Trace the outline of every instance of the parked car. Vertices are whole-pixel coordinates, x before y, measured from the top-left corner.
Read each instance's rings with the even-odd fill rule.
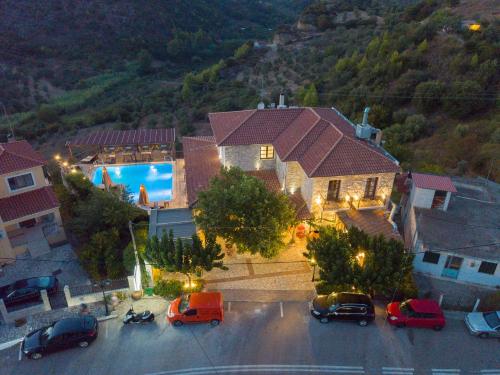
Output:
[[[79,317],[62,319],[49,326],[36,330],[28,334],[22,341],[21,349],[25,356],[32,359],[39,359],[46,354],[76,346],[82,347],[86,347],[96,339],[98,335],[98,323],[96,318],[92,314]]]
[[[490,312],[476,312],[467,314],[465,318],[465,322],[471,334],[482,338],[495,337],[500,337],[500,311],[494,311]]]
[[[312,302],[311,314],[322,323],[327,323],[332,320],[345,321],[356,321],[361,326],[366,326],[367,324],[375,319],[375,312],[373,304],[370,297],[364,294],[343,292],[339,293],[332,293],[329,295],[318,295]]]
[[[170,303],[167,314],[167,320],[172,324],[176,326],[180,326],[186,323],[210,322],[213,326],[219,325],[223,320],[224,315],[223,306],[223,295],[219,292],[202,292],[198,293],[193,293],[179,297]]]
[[[6,306],[8,306],[40,299],[40,291],[45,289],[50,296],[58,291],[58,279],[53,276],[44,276],[42,277],[38,277],[23,279],[6,286],[0,287],[0,297],[4,302]]]
[[[403,302],[394,302],[387,305],[387,319],[390,324],[399,327],[409,327],[432,328],[438,331],[444,327],[446,323],[444,315],[438,303],[434,300],[420,299],[410,299]]]

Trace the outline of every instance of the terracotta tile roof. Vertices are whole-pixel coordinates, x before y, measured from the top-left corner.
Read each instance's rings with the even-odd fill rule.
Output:
[[[77,137],[67,143],[69,145],[77,145],[114,146],[137,145],[162,144],[170,143],[175,141],[175,128],[163,128],[161,129],[148,129],[126,130],[113,130],[95,131],[88,135]]]
[[[59,206],[57,199],[54,192],[50,186],[15,195],[10,197],[0,199],[0,216],[3,222],[6,222],[55,208]]]
[[[209,117],[218,146],[261,144],[272,143],[304,109],[298,108],[284,110],[278,109],[255,110],[239,124],[230,123],[224,114],[221,118],[221,113],[210,113]],[[227,129],[233,127],[232,131],[224,137],[219,136],[221,126],[223,130],[222,133],[226,133]],[[244,111],[244,115],[248,115],[248,111]],[[234,115],[230,115],[232,120]]]
[[[18,141],[6,143],[0,143],[0,174],[5,174],[44,165],[46,160],[38,153],[34,150],[28,142],[21,140],[23,141]]]
[[[185,163],[185,173],[188,202],[190,206],[197,202],[197,192],[204,190],[208,187],[211,178],[215,176],[219,173],[221,166],[219,159],[218,152],[215,142],[214,137],[203,137],[184,137],[182,141]]]
[[[416,173],[412,173],[411,176],[412,180],[416,187],[425,189],[446,191],[451,192],[458,192],[454,185],[450,177],[446,176],[442,176],[427,174]]]
[[[270,109],[208,114],[217,145],[222,146],[232,146],[256,144],[273,144],[279,157],[285,161],[297,161],[309,177],[321,177],[343,175],[395,172],[400,171],[398,163],[381,148],[367,141],[356,138],[354,125],[334,108],[305,108]]]
[[[308,208],[307,205],[299,191],[296,191],[295,193],[288,196],[292,205],[294,208],[296,212],[296,218],[300,220],[305,220],[313,218],[313,217]]]
[[[287,157],[315,125],[321,118],[312,111],[304,110],[292,121],[286,130],[281,133],[273,143],[275,149],[281,160],[285,160]]]
[[[278,192],[282,190],[281,189],[280,183],[276,174],[274,170],[261,170],[257,171],[250,171],[244,172],[249,175],[257,178],[261,180],[265,183],[267,189],[274,192]]]
[[[378,209],[370,210],[351,210],[338,212],[337,214],[340,220],[348,227],[354,226],[362,230],[371,236],[382,234],[387,238],[391,238],[402,241],[400,234],[394,231],[392,226],[388,221],[383,210]]]

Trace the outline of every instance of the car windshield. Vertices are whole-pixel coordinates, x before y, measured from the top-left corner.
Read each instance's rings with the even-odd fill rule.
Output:
[[[411,307],[409,303],[409,301],[406,301],[400,304],[400,312],[404,315],[408,316],[412,314],[413,313],[413,309]]]
[[[47,288],[50,284],[50,277],[40,277],[36,278],[29,280],[28,285],[31,286],[37,286],[41,288]]]
[[[487,312],[489,313],[484,313],[483,316],[488,325],[492,328],[496,328],[496,327],[500,326],[500,319],[497,313],[498,312]]]
[[[188,296],[182,296],[179,305],[179,311],[180,313],[184,313],[185,311],[189,309],[189,303],[190,295],[186,295]]]
[[[336,305],[338,300],[337,295],[336,293],[331,293],[327,298],[328,307],[329,306],[331,306]]]
[[[40,343],[44,345],[45,345],[48,340],[50,337],[53,331],[53,326],[49,326],[42,330],[40,336]]]

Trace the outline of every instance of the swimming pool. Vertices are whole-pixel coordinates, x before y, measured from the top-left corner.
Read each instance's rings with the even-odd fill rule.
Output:
[[[141,164],[119,165],[107,165],[106,168],[113,184],[124,184],[131,196],[134,202],[138,202],[140,185],[144,184],[150,201],[154,202],[164,200],[171,200],[172,196],[173,168],[171,163],[155,163],[153,164]],[[94,185],[98,185],[102,184],[102,167],[97,167],[94,173],[92,180]]]

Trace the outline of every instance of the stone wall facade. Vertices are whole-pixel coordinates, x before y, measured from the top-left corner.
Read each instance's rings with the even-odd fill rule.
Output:
[[[223,166],[227,167],[236,166],[245,171],[262,170],[274,170],[276,167],[276,156],[272,159],[260,159],[260,147],[265,145],[257,145],[233,146],[224,146],[218,147],[220,156]]]
[[[310,194],[313,196],[307,197],[306,202],[309,208],[315,215],[319,215],[327,195],[329,181],[334,180],[341,180],[340,187],[339,200],[345,200],[348,194],[351,200],[352,198],[362,199],[364,195],[367,181],[368,178],[378,177],[378,181],[375,194],[376,197],[383,200],[391,195],[395,174],[396,173],[382,173],[378,174],[355,175],[349,176],[340,176],[313,178],[312,190]]]

